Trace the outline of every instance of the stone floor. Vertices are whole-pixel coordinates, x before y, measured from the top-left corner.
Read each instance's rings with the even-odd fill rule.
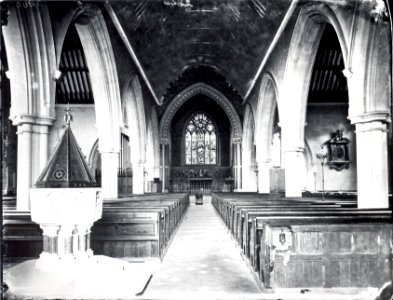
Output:
[[[204,205],[191,205],[188,210],[172,242],[158,271],[154,275],[144,295],[147,298],[161,298],[163,293],[169,297],[181,298],[187,294],[196,298],[203,295],[216,296],[220,297],[230,295],[234,297],[256,294],[261,292],[237,249],[224,224],[219,218],[206,196]]]

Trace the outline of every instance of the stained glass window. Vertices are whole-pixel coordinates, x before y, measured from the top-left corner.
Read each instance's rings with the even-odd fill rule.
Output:
[[[210,119],[206,115],[199,113],[192,117],[186,128],[185,139],[185,148],[186,164],[190,165],[199,164],[216,164],[216,136],[215,127]]]

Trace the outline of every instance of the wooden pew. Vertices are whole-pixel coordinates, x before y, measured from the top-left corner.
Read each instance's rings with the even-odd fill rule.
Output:
[[[99,254],[114,257],[130,258],[145,257],[161,257],[164,251],[165,243],[165,210],[157,208],[131,208],[116,207],[104,209],[102,218],[94,224],[91,235],[92,248],[95,254]]]
[[[391,212],[382,211],[371,214],[335,215],[333,213],[323,216],[272,216],[256,218],[257,226],[261,228],[259,258],[260,266],[257,270],[261,280],[266,288],[320,287],[327,288],[360,287],[380,287],[384,282],[392,280],[391,267],[392,256],[391,251],[392,228],[391,224],[392,218]],[[292,240],[291,247],[286,250],[280,250],[280,244],[277,245],[277,235],[284,231],[288,232],[286,236]]]
[[[257,269],[258,265],[256,260],[260,245],[260,238],[263,234],[263,222],[264,218],[279,218],[286,217],[290,218],[313,217],[317,218],[320,217],[328,218],[330,216],[337,218],[343,217],[344,218],[349,218],[354,216],[357,218],[361,218],[378,219],[378,214],[386,215],[390,213],[386,210],[372,209],[349,209],[343,208],[339,209],[313,208],[294,210],[291,208],[286,208],[288,209],[277,211],[265,211],[261,210],[257,212],[249,213],[245,218],[243,232],[242,248],[244,253],[250,260],[252,266]]]
[[[169,242],[181,220],[189,204],[189,199],[187,194],[157,194],[153,195],[141,195],[124,198],[114,199],[105,199],[104,203],[103,218],[94,225],[92,232],[92,240],[93,250],[99,254],[126,258],[130,259],[135,258],[145,259],[151,257],[162,258],[168,248]]]
[[[155,257],[162,258],[170,240],[181,220],[189,204],[188,194],[159,194],[157,195],[146,195],[136,196],[120,199],[105,199],[102,219],[95,223],[92,228],[91,239],[91,245],[95,254],[104,254],[117,257]],[[8,261],[19,259],[37,258],[42,251],[43,246],[42,237],[42,231],[37,224],[31,221],[30,212],[19,212],[14,210],[4,211],[3,234],[5,245],[5,256]]]
[[[5,263],[13,262],[17,262],[32,258],[38,258],[43,249],[42,231],[38,224],[31,221],[31,216],[29,211],[4,210],[3,213],[3,257]]]
[[[376,209],[364,210],[357,209],[355,199],[331,199],[327,200],[308,198],[283,198],[269,199],[255,194],[251,195],[234,194],[230,195],[215,194],[212,198],[212,203],[232,233],[241,232],[242,247],[266,287],[343,287],[356,286],[365,287],[370,286],[379,287],[383,284],[385,279],[390,281],[392,276],[390,266],[384,266],[381,261],[391,263],[392,218],[390,210],[380,210]],[[268,236],[270,226],[276,232],[288,228],[294,232],[293,245],[295,252],[288,256],[290,266],[287,270],[284,265],[288,262],[280,254],[271,258],[269,250],[278,251],[271,240],[265,241]],[[332,274],[337,271],[337,260],[340,266],[351,266],[355,268],[361,264],[360,256],[373,263],[372,273],[381,270],[384,275],[379,276],[367,275],[367,270],[359,277],[362,281],[358,285],[354,284],[355,272],[339,271],[347,278],[345,282],[337,282],[336,277]],[[318,244],[314,240],[316,236],[323,240],[324,252],[318,253],[299,252],[297,247]],[[313,275],[304,275],[296,276],[296,272],[307,268],[328,278],[322,284],[316,278],[313,282]],[[350,236],[351,247],[344,248],[351,251],[335,253],[334,246],[328,246],[327,240],[341,249],[345,236]],[[371,237],[379,236],[376,243],[378,250],[371,253],[366,249]],[[322,267],[317,269],[318,262],[327,263]],[[276,272],[273,271],[274,265],[270,261],[276,261]],[[358,246],[363,241],[369,241],[366,245]],[[316,257],[320,260],[312,261],[312,257]],[[366,253],[359,253],[361,247]]]

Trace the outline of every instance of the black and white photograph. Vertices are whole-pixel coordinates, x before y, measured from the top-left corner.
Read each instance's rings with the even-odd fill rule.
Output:
[[[393,169],[392,156],[393,136],[392,115],[393,93],[393,0],[90,0],[0,0],[1,35],[0,39],[1,217],[1,299],[14,300],[52,299],[219,300],[393,300],[393,222],[392,211]]]

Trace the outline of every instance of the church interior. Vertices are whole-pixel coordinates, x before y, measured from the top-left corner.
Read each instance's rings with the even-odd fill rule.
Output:
[[[392,3],[388,0],[127,0],[61,1],[29,0],[1,2],[1,57],[2,261],[2,295],[7,299],[343,299],[393,300],[392,137]]]

